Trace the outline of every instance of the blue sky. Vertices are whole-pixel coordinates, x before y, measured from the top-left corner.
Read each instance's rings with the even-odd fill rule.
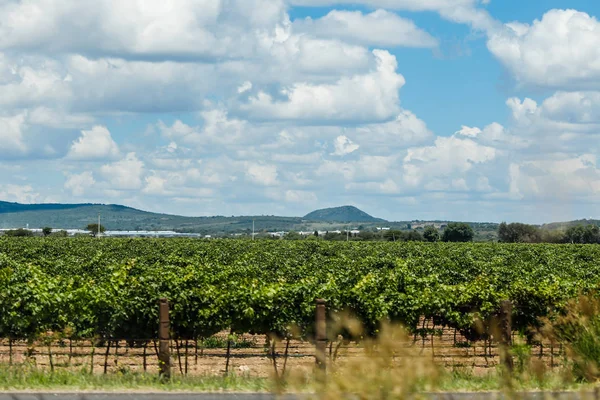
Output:
[[[600,121],[600,5],[590,0],[548,0],[544,1],[488,0],[183,0],[128,2],[113,0],[0,0],[0,200],[26,202],[94,202],[123,204],[152,211],[190,215],[302,215],[316,208],[353,204],[374,215],[393,220],[430,219],[543,222],[594,217],[600,194],[598,143]]]

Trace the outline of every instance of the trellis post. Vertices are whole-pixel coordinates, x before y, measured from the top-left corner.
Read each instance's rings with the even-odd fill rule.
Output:
[[[326,348],[327,344],[326,323],[326,303],[324,299],[317,299],[316,302],[315,340],[316,342],[316,363],[320,370],[325,371],[326,369]]]
[[[165,379],[170,379],[171,375],[171,366],[170,343],[170,332],[169,309],[169,304],[167,298],[161,298],[159,301],[159,364],[159,375]]]

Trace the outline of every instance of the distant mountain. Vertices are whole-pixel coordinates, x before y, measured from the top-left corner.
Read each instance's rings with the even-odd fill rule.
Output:
[[[325,228],[325,223],[307,223],[299,217],[255,216],[236,216],[190,217],[148,212],[120,205],[86,204],[25,204],[4,202],[0,201],[0,229],[10,229],[22,227],[41,228],[46,226],[58,229],[84,229],[88,224],[97,222],[99,213],[101,218],[101,224],[109,230],[168,230],[215,235],[234,233],[250,233],[254,222],[256,232],[302,230],[310,231]],[[333,228],[328,224],[326,228]]]
[[[314,221],[346,222],[386,222],[385,220],[373,217],[365,212],[353,206],[343,206],[341,207],[327,208],[314,211],[308,214],[304,218],[305,220]]]
[[[98,206],[98,204],[93,204],[89,203],[85,204],[62,204],[54,203],[32,204],[25,204],[10,202],[0,201],[0,214],[33,211],[49,211],[66,210],[78,208],[86,208]],[[126,209],[135,210],[125,206],[115,205],[108,206],[114,209]]]

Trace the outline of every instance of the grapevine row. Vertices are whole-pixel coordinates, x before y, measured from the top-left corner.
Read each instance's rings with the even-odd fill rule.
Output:
[[[513,328],[526,333],[542,317],[562,308],[568,300],[582,293],[595,292],[600,284],[600,246],[582,245],[556,245],[409,243],[346,243],[229,240],[205,241],[187,239],[120,239],[2,238],[0,242],[0,337],[31,340],[48,331],[61,332],[72,338],[115,338],[144,339],[157,337],[158,298],[170,298],[173,336],[182,339],[195,339],[230,329],[234,332],[306,337],[311,335],[314,323],[314,300],[323,297],[331,311],[348,312],[358,317],[370,332],[375,332],[383,319],[400,323],[415,330],[420,317],[433,318],[438,324],[457,328],[468,336],[474,336],[474,319],[493,316],[502,300],[512,300],[514,307]]]

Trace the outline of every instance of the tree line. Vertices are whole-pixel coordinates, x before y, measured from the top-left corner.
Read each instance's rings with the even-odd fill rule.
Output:
[[[508,224],[504,222],[499,225],[498,232],[498,238],[499,242],[508,243],[561,243],[584,244],[595,244],[600,243],[600,228],[596,225],[591,224],[585,225],[581,224],[569,227],[566,229],[548,229],[521,223],[512,223]]]
[[[367,231],[362,231],[358,234],[350,235],[346,232],[327,232],[320,236],[317,231],[313,236],[306,238],[294,231],[288,233],[283,238],[289,240],[302,240],[300,239],[335,241],[377,241],[400,242],[470,242],[474,240],[475,233],[472,227],[466,223],[454,222],[456,223],[449,223],[441,233],[438,229],[431,225],[426,226],[422,232],[415,230],[389,230],[377,232]]]

